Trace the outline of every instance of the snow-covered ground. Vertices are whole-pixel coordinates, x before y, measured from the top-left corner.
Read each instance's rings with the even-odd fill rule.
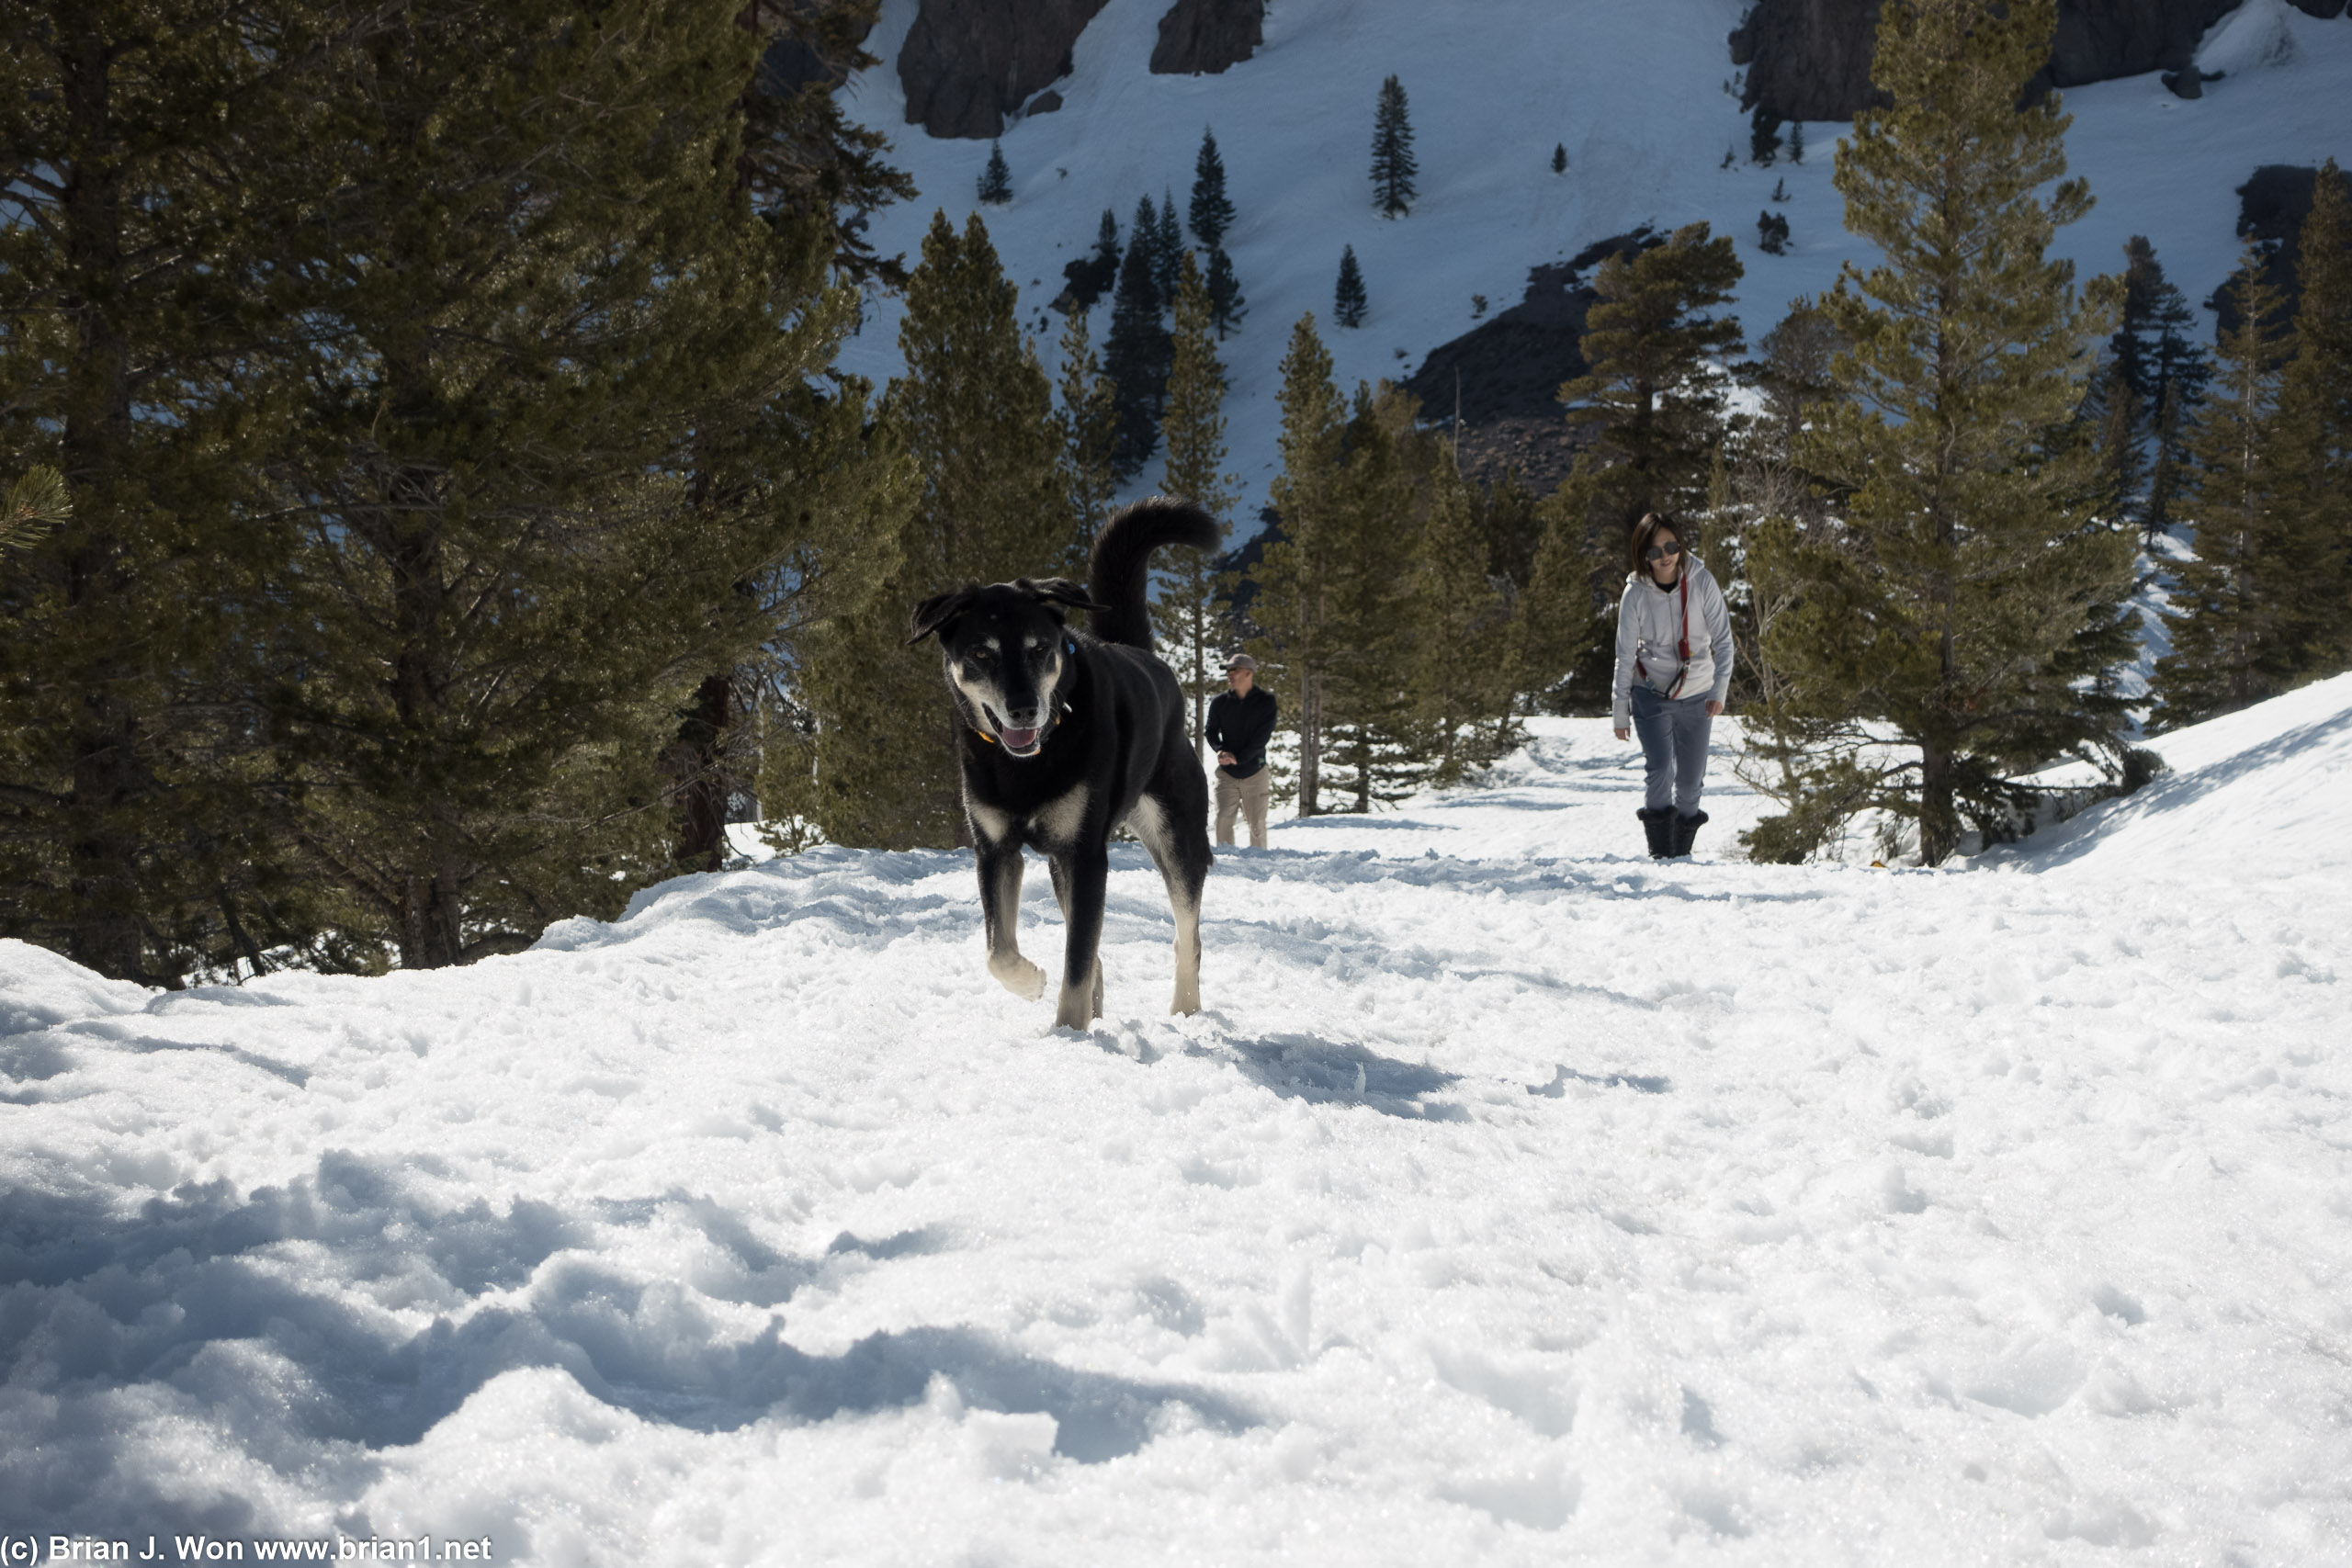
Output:
[[[1725,41],[1747,0],[1494,0],[1470,8],[1409,0],[1278,0],[1256,56],[1216,76],[1153,76],[1147,65],[1168,0],[1109,0],[1078,40],[1061,110],[1016,121],[1001,139],[1016,186],[1012,205],[981,209],[1049,366],[1061,323],[1046,307],[1063,288],[1062,265],[1089,251],[1106,207],[1126,233],[1138,197],[1170,191],[1184,212],[1203,128],[1216,130],[1239,219],[1228,242],[1250,315],[1227,343],[1229,446],[1250,519],[1276,469],[1276,371],[1293,321],[1314,310],[1342,382],[1408,376],[1430,349],[1474,327],[1473,294],[1499,310],[1520,300],[1529,269],[1646,221],[1668,227],[1705,218],[1737,240],[1747,274],[1736,307],[1753,339],[1773,326],[1793,297],[1828,289],[1845,259],[1874,260],[1843,230],[1843,204],[1829,182],[1840,121],[1809,124],[1805,164],[1753,167]],[[2201,302],[2237,263],[2235,188],[2262,163],[2352,162],[2352,21],[2312,19],[2280,0],[2248,0],[2209,33],[2201,59],[2227,74],[2197,101],[2177,100],[2153,73],[2068,90],[2070,165],[2089,181],[2098,207],[2058,240],[2083,276],[2120,270],[2128,236],[2149,235],[2171,279]],[[869,47],[885,61],[843,89],[857,118],[888,135],[922,195],[875,215],[877,249],[914,258],[934,209],[963,222],[989,151],[987,141],[933,139],[908,123],[895,62],[918,0],[887,0]],[[1374,95],[1393,72],[1409,97],[1422,196],[1408,219],[1384,221],[1373,209],[1368,173]],[[879,300],[844,365],[880,381],[899,372],[897,300]],[[1363,262],[1372,309],[1361,330],[1337,330],[1329,319],[1338,262],[1349,243]],[[1776,258],[1756,249],[1758,214],[1768,208],[1790,218],[1791,252]],[[1108,299],[1092,321],[1098,349],[1108,331]],[[1550,171],[1555,143],[1569,154],[1567,174]],[[1159,479],[1157,462],[1136,482],[1146,491]]]
[[[1695,863],[1639,859],[1632,756],[1594,722],[1548,722],[1493,783],[1366,821],[1283,825],[1271,850],[1223,857],[1208,889],[1206,1012],[1169,1020],[1170,922],[1155,876],[1121,849],[1106,934],[1109,1017],[1091,1033],[1060,1032],[984,976],[971,868],[961,855],[830,851],[654,888],[617,924],[569,921],[528,954],[373,980],[277,975],[240,988],[155,995],[0,942],[0,1539],[222,1537],[491,1540],[495,1561],[542,1563],[2072,1563],[2352,1562],[2352,1085],[2344,976],[2352,927],[2352,676],[2159,741],[2174,772],[2024,846],[1939,872],[1749,866],[1726,852],[1758,803],[1720,788]],[[1024,908],[1032,953],[1051,954],[1059,924],[1037,875]]]

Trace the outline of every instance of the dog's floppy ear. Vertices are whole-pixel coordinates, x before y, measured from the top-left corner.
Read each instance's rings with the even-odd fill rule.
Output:
[[[1091,611],[1097,611],[1106,608],[1092,600],[1082,584],[1061,577],[1038,580],[1023,578],[1017,581],[1014,586],[1027,596],[1041,603],[1063,605]]]
[[[967,609],[977,592],[975,586],[968,584],[959,589],[925,599],[915,607],[910,621],[911,635],[906,639],[908,646],[920,642]]]

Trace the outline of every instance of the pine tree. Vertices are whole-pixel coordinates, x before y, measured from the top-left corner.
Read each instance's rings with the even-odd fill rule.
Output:
[[[2286,615],[2299,647],[2296,678],[2337,672],[2352,662],[2352,183],[2330,158],[2314,182],[2313,201],[2299,233],[2297,271],[2300,292],[2293,325],[2293,354],[2280,390],[2280,458],[2287,470],[2290,505],[2297,518],[2301,568]]]
[[[1265,633],[1250,649],[1261,661],[1260,679],[1281,696],[1283,712],[1300,739],[1299,816],[1317,814],[1321,788],[1326,636],[1335,564],[1347,545],[1335,512],[1346,410],[1332,377],[1332,363],[1308,314],[1295,324],[1281,367],[1281,470],[1270,489],[1275,522],[1261,556],[1248,574],[1251,618]]]
[[[1551,168],[1555,175],[1566,174],[1568,163],[1564,143],[1556,143],[1551,158]]]
[[[2127,242],[2120,320],[2108,344],[2109,370],[2095,381],[2089,412],[2100,422],[2102,455],[2116,515],[2132,517],[2151,539],[2165,526],[2184,423],[2193,417],[2210,370],[2191,331],[2194,318],[2181,292],[2166,279],[2147,239],[2136,235]]]
[[[1229,257],[1220,247],[1210,250],[1205,284],[1208,296],[1211,320],[1220,341],[1241,323],[1247,314],[1247,301],[1241,291]]]
[[[977,214],[958,235],[942,212],[935,215],[909,285],[899,342],[907,373],[885,395],[882,419],[918,472],[920,495],[896,537],[891,570],[845,590],[808,653],[809,703],[817,722],[813,780],[804,794],[805,809],[832,841],[880,847],[949,846],[966,836],[954,747],[954,723],[933,649],[903,647],[907,612],[921,598],[962,585],[1039,575],[1069,558],[1079,528],[1065,456],[1067,434],[1045,372],[1017,327],[1018,295]]]
[[[1500,755],[1510,739],[1511,702],[1519,684],[1518,634],[1511,599],[1492,570],[1498,510],[1493,493],[1482,497],[1463,477],[1453,444],[1433,439],[1427,524],[1418,531],[1412,574],[1411,649],[1414,654],[1411,688],[1419,723],[1435,742],[1435,783],[1453,783],[1464,770]]]
[[[1213,133],[1205,129],[1195,164],[1195,178],[1191,195],[1188,216],[1193,238],[1214,254],[1218,251],[1236,217],[1236,210],[1227,193],[1226,173]]]
[[[2097,517],[2096,453],[2072,423],[2084,393],[2086,347],[2107,325],[2111,290],[2078,298],[2070,264],[2046,258],[2052,233],[2090,209],[2084,182],[2064,178],[2065,117],[2053,95],[2017,107],[2051,50],[2056,0],[2015,0],[1999,14],[1969,0],[1917,0],[1882,11],[1872,79],[1893,106],[1862,110],[1836,160],[1849,229],[1880,247],[1885,261],[1865,272],[1849,265],[1822,307],[1850,346],[1834,364],[1840,398],[1826,405],[1800,446],[1800,458],[1843,499],[1839,527],[1785,532],[1754,548],[1748,566],[1761,593],[1792,584],[1802,601],[1776,621],[1763,649],[1787,694],[1766,726],[1801,743],[1792,817],[1824,827],[1818,801],[1833,796],[1838,814],[1873,807],[1917,824],[1922,860],[1938,864],[1956,849],[1963,816],[1998,833],[2020,795],[2011,777],[2064,753],[2102,753],[2121,768],[2124,705],[2111,673],[2131,650],[2133,619],[2115,608],[2132,581],[2131,539]]]
[[[1386,219],[1407,215],[1416,196],[1417,164],[1412,150],[1413,133],[1409,123],[1407,97],[1398,77],[1392,74],[1384,81],[1377,98],[1371,169],[1374,208]]]
[[[1339,269],[1335,293],[1334,319],[1340,327],[1351,329],[1362,326],[1368,310],[1368,297],[1363,278],[1351,245],[1344,246]]]
[[[289,3],[222,8],[180,0],[115,6],[31,0],[0,10],[0,182],[12,212],[0,230],[0,476],[54,469],[66,490],[61,513],[0,566],[0,934],[48,944],[107,976],[175,987],[192,973],[260,963],[262,946],[310,944],[327,922],[282,837],[284,799],[261,741],[271,641],[269,581],[290,546],[261,485],[272,444],[293,418],[288,383],[307,331],[266,296],[320,187],[301,178],[335,65],[377,36],[372,23]]]
[[[1077,525],[1068,574],[1081,577],[1095,536],[1107,518],[1118,481],[1114,461],[1118,419],[1117,390],[1091,347],[1086,313],[1079,310],[1069,317],[1059,346],[1060,367],[1059,395],[1065,463],[1068,470],[1070,504]]]
[[[854,292],[824,283],[836,251],[824,221],[772,222],[751,209],[740,175],[742,96],[758,64],[760,40],[711,9],[699,28],[664,28],[652,1],[607,9],[589,30],[554,0],[483,10],[458,3],[401,7],[384,48],[353,59],[315,143],[320,156],[370,175],[331,189],[304,232],[315,245],[287,303],[321,343],[300,432],[272,464],[282,506],[300,525],[300,554],[285,585],[288,675],[274,694],[272,723],[301,795],[295,829],[305,852],[345,899],[355,927],[396,948],[404,967],[437,967],[525,946],[561,914],[616,912],[632,889],[669,870],[680,744],[699,751],[697,726],[724,728],[733,671],[768,641],[767,581],[808,532],[812,447],[857,442],[863,407],[810,387],[851,328]]]
[[[1156,222],[1152,263],[1153,279],[1162,311],[1173,310],[1182,262],[1185,250],[1182,228],[1172,199],[1172,193],[1164,190]]]
[[[1173,344],[1161,317],[1161,295],[1154,276],[1159,221],[1148,198],[1140,202],[1114,297],[1111,329],[1105,342],[1104,367],[1117,391],[1117,432],[1114,446],[1114,468],[1123,479],[1139,473],[1157,446]]]
[[[1758,213],[1758,248],[1769,254],[1778,255],[1785,254],[1790,232],[1790,223],[1784,215],[1773,213],[1768,209]]]
[[[868,215],[893,201],[912,200],[918,193],[910,176],[882,161],[890,145],[887,135],[852,120],[842,83],[881,62],[864,48],[876,22],[873,0],[797,0],[790,6],[754,3],[737,12],[729,24],[759,32],[768,63],[788,54],[804,67],[786,75],[762,68],[738,104],[743,118],[743,152],[737,170],[754,209],[777,222],[820,222],[831,236],[835,267],[846,280],[899,288],[906,279],[901,258],[876,256],[868,237]]]
[[[1413,683],[1421,598],[1412,568],[1430,508],[1427,475],[1437,444],[1415,432],[1419,408],[1411,398],[1385,381],[1376,388],[1360,382],[1350,411],[1342,457],[1332,490],[1329,519],[1345,546],[1333,554],[1325,575],[1326,612],[1321,632],[1321,720],[1325,732],[1326,789],[1345,788],[1355,812],[1369,812],[1374,801],[1398,798],[1425,782],[1441,748],[1423,721]],[[1344,774],[1328,777],[1334,761]]]
[[[1758,103],[1751,116],[1750,160],[1757,165],[1769,167],[1774,164],[1781,145],[1779,128],[1782,121],[1781,117],[1765,104]]]
[[[1003,155],[1000,142],[992,141],[989,158],[978,182],[977,200],[985,205],[1007,205],[1013,199],[1009,165]]]
[[[1167,446],[1162,487],[1164,493],[1198,503],[1224,527],[1235,496],[1233,477],[1220,471],[1227,454],[1222,406],[1227,389],[1224,368],[1216,357],[1207,288],[1195,259],[1189,252],[1182,257],[1175,311],[1172,362],[1163,434]],[[1209,551],[1177,547],[1164,553],[1153,604],[1168,659],[1175,666],[1192,705],[1192,736],[1197,750],[1202,746],[1205,705],[1222,677],[1211,648],[1216,628],[1215,554]]]
[[[2291,592],[2290,579],[2301,570],[2289,475],[2282,471],[2278,412],[2279,389],[2295,346],[2280,294],[2267,280],[2264,258],[2249,244],[2227,288],[2233,296],[2235,324],[2220,331],[2217,370],[2184,466],[2184,506],[2195,522],[2194,558],[2176,567],[2168,619],[2172,651],[2156,664],[2154,729],[2169,729],[2248,705],[2285,688],[2299,663],[2290,628],[2281,624],[2280,599]]]
[[[1679,230],[1666,242],[1633,255],[1613,254],[1599,270],[1581,347],[1588,373],[1560,389],[1570,423],[1591,433],[1567,479],[1546,504],[1547,527],[1532,586],[1537,607],[1528,617],[1530,667],[1550,683],[1565,681],[1564,700],[1587,709],[1604,704],[1624,538],[1645,513],[1681,515],[1703,506],[1712,452],[1723,436],[1724,380],[1715,365],[1739,351],[1743,339],[1736,318],[1714,313],[1731,299],[1743,272],[1733,243],[1700,222]]]
[[[1791,164],[1800,165],[1804,163],[1805,145],[1804,124],[1802,120],[1791,121],[1787,147],[1788,157]]]

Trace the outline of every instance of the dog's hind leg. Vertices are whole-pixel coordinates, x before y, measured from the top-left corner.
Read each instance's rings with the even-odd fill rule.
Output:
[[[989,972],[1013,994],[1026,1000],[1037,1000],[1045,992],[1046,975],[1041,967],[1023,957],[1018,949],[1016,931],[1023,866],[1020,843],[1010,838],[993,840],[976,833],[978,864],[986,935]]]
[[[1085,1030],[1101,1012],[1102,984],[1099,948],[1107,892],[1107,851],[1102,848],[1080,847],[1066,856],[1051,857],[1057,887],[1063,907],[1067,930],[1065,964],[1056,1020],[1057,1026]]]
[[[1170,1012],[1191,1015],[1200,1010],[1199,975],[1202,948],[1200,931],[1201,896],[1210,857],[1205,830],[1205,785],[1201,785],[1197,813],[1171,811],[1149,792],[1141,795],[1127,820],[1160,870],[1169,896],[1175,926],[1175,987]],[[1193,823],[1193,831],[1188,836],[1182,823]],[[1197,845],[1186,842],[1187,837],[1199,840]],[[1181,784],[1172,793],[1182,793]]]

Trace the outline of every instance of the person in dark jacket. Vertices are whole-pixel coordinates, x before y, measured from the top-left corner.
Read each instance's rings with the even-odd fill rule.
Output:
[[[1229,691],[1210,702],[1204,733],[1216,752],[1218,765],[1215,776],[1216,842],[1232,846],[1237,811],[1247,818],[1252,849],[1265,849],[1271,783],[1265,754],[1276,724],[1277,704],[1272,694],[1254,688],[1255,660],[1247,654],[1237,654],[1227,666]]]

